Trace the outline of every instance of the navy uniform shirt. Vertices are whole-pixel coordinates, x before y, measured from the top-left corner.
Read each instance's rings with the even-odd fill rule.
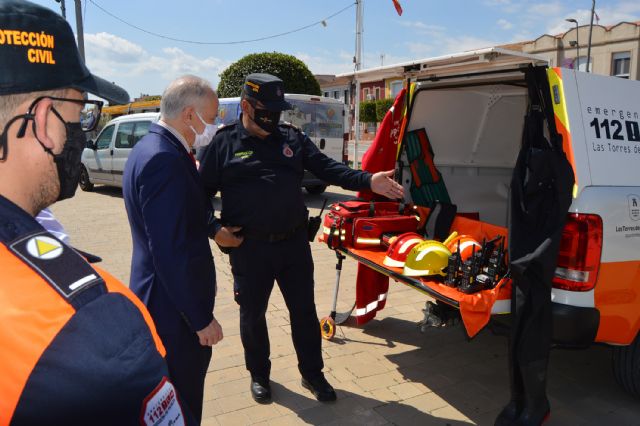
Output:
[[[221,223],[226,226],[241,226],[246,229],[270,233],[287,232],[299,226],[307,217],[301,186],[305,168],[326,182],[354,191],[370,188],[371,173],[355,170],[326,156],[316,146],[302,131],[288,124],[281,124],[278,131],[263,139],[251,135],[241,123],[242,115],[239,120],[220,129],[201,157],[200,171],[207,193],[212,197],[220,190],[222,201]]]

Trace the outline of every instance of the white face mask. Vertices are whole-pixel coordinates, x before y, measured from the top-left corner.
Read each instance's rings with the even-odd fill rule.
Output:
[[[205,122],[198,112],[196,112],[197,117],[198,117],[205,127],[202,133],[198,133],[193,126],[190,126],[190,129],[194,132],[195,136],[195,140],[192,148],[197,148],[205,146],[209,144],[217,131],[217,126],[214,124],[210,124]]]

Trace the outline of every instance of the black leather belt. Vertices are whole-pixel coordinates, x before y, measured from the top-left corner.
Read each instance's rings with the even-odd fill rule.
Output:
[[[300,231],[307,228],[307,222],[306,218],[305,220],[295,227],[287,231],[280,233],[271,233],[254,229],[243,228],[240,234],[247,238],[261,241],[270,242],[277,242],[287,240],[291,238],[295,235]]]

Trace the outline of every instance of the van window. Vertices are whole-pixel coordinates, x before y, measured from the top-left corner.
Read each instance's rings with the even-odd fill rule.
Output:
[[[218,114],[214,123],[214,124],[219,125],[223,124],[227,125],[236,120],[237,120],[240,114],[240,101],[236,101],[234,102],[222,103],[219,105]]]
[[[316,111],[316,136],[322,138],[343,138],[343,125],[342,108],[336,104],[318,104]]]
[[[294,99],[287,100],[292,104],[293,108],[292,110],[283,111],[282,120],[289,122],[298,127],[312,139],[319,138],[342,138],[343,127],[342,104],[330,104],[315,102],[302,101]]]
[[[148,133],[150,125],[151,125],[151,121],[139,121],[135,123],[135,125],[133,133],[133,145],[135,146],[136,143],[144,136]]]
[[[134,122],[128,122],[126,123],[120,123],[116,137],[115,144],[115,148],[133,148],[133,134]]]
[[[111,125],[106,127],[105,127],[98,137],[96,141],[96,149],[109,149],[115,127],[115,125]]]

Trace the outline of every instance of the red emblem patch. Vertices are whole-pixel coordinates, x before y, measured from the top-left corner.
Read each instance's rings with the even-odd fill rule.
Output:
[[[293,155],[294,154],[292,150],[289,146],[288,144],[284,144],[283,151],[283,155],[288,158],[291,158]]]

